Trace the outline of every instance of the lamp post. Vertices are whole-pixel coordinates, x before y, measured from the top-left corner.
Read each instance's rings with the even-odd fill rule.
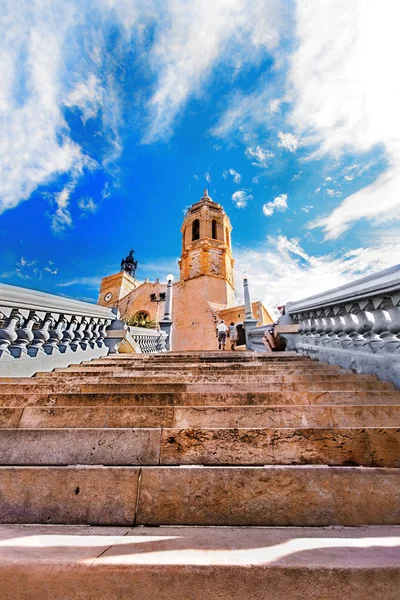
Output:
[[[245,314],[245,318],[243,322],[244,330],[245,330],[246,346],[247,349],[251,349],[249,341],[249,330],[256,327],[257,321],[254,317],[252,313],[252,306],[251,301],[248,281],[248,277],[247,273],[243,272],[242,276],[243,282],[244,294]]]
[[[161,330],[165,332],[168,336],[166,343],[167,350],[172,350],[172,341],[171,337],[172,327],[173,322],[172,319],[172,287],[174,278],[172,274],[167,275],[167,286],[165,302],[164,313],[163,319],[160,322],[160,326]]]

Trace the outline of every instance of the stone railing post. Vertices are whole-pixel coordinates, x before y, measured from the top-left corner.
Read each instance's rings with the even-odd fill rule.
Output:
[[[172,306],[173,284],[173,275],[171,274],[167,276],[167,283],[166,298],[164,310],[164,314],[163,318],[159,323],[160,328],[167,336],[165,343],[167,350],[172,350],[172,327],[173,323],[172,314]]]
[[[246,349],[252,349],[250,341],[249,331],[257,326],[257,319],[255,319],[252,313],[252,307],[250,293],[249,288],[248,277],[246,273],[243,273],[243,284],[244,296],[245,314],[245,318],[243,322],[243,326],[245,331],[246,345]]]

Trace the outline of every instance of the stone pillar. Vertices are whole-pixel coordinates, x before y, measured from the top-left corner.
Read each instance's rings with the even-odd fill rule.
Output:
[[[166,349],[171,351],[172,347],[172,323],[173,325],[172,316],[172,294],[173,276],[169,274],[167,278],[167,283],[166,298],[163,318],[159,323],[161,331],[165,332],[168,336],[166,340]]]
[[[246,344],[246,349],[251,349],[249,338],[249,330],[256,327],[257,321],[254,317],[252,313],[252,307],[249,288],[247,273],[244,273],[243,276],[244,299],[245,309],[245,318],[243,324],[245,330]]]

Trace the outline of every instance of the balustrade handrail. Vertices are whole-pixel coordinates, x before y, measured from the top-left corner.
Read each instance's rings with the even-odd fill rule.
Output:
[[[379,272],[359,279],[353,282],[328,290],[328,291],[293,302],[287,304],[286,309],[286,314],[294,314],[340,304],[346,304],[360,300],[364,298],[371,298],[400,292],[400,265],[395,266]]]
[[[117,315],[109,308],[86,302],[29,289],[11,285],[0,283],[0,312],[4,312],[4,309],[14,309],[53,313],[62,314],[73,315],[77,317],[87,317],[105,319],[109,321],[117,318]]]

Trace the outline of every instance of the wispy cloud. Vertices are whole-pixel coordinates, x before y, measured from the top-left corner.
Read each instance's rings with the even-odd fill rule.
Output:
[[[248,202],[249,201],[253,199],[252,195],[243,190],[235,191],[232,195],[232,200],[236,207],[237,208],[245,208]]]
[[[223,171],[222,176],[223,174],[224,179],[227,179],[228,175],[231,175],[233,179],[234,183],[239,184],[241,183],[242,176],[238,172],[231,168],[230,169]]]
[[[98,209],[98,205],[94,202],[92,198],[90,197],[84,196],[86,197],[81,197],[78,202],[78,206],[81,211],[81,217],[85,218],[86,217],[91,214],[94,214]]]
[[[274,152],[267,149],[264,149],[259,146],[255,147],[256,148],[250,147],[246,148],[245,153],[248,158],[252,160],[252,165],[255,166],[265,168],[267,167],[267,160],[275,156]]]
[[[366,7],[363,0],[323,2],[312,0],[297,3],[297,49],[292,56],[290,75],[294,99],[291,122],[296,131],[305,136],[305,142],[313,145],[317,157],[328,156],[339,158],[344,152],[363,153],[383,146],[388,158],[389,168],[373,183],[346,198],[331,214],[319,220],[317,226],[322,227],[327,238],[335,238],[347,229],[356,221],[363,218],[375,223],[396,219],[400,214],[400,121],[398,117],[398,108],[400,101],[400,89],[397,78],[393,73],[393,57],[400,55],[400,39],[397,30],[399,12],[397,2],[371,3]]]
[[[354,280],[393,265],[400,261],[400,243],[397,236],[387,240],[381,239],[369,247],[363,247],[316,256],[310,256],[302,247],[299,240],[282,236],[268,238],[263,246],[257,249],[235,250],[236,274],[247,271],[253,299],[262,299],[268,308],[272,309],[278,305],[310,296]],[[242,288],[242,283],[237,276],[236,287],[239,295]]]
[[[298,138],[294,135],[290,133],[284,133],[280,130],[277,135],[279,140],[277,145],[282,148],[292,153],[296,152],[299,146],[299,142]]]
[[[284,212],[288,209],[287,198],[288,198],[287,194],[282,194],[277,196],[274,200],[263,205],[262,209],[264,216],[272,216],[275,211]]]

